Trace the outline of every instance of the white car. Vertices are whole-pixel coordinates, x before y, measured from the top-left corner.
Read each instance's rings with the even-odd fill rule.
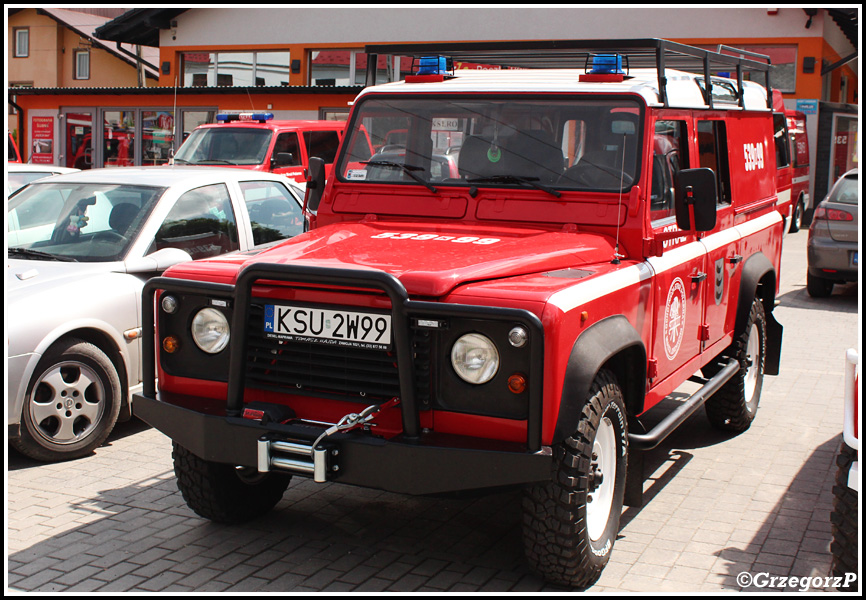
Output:
[[[99,168],[32,182],[8,199],[8,256],[6,277],[8,370],[8,432],[11,445],[36,460],[53,461],[83,457],[103,443],[118,419],[130,418],[130,395],[140,388],[141,289],[147,279],[180,262],[266,246],[303,232],[307,227],[302,208],[304,192],[282,176],[239,169],[199,167]]]
[[[47,177],[60,174],[65,174],[79,171],[79,169],[49,165],[22,163],[7,163],[6,179],[7,197],[25,185],[33,181]]]

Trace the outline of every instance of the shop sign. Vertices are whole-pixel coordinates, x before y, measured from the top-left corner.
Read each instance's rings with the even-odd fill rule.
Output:
[[[32,142],[30,162],[36,164],[53,164],[54,160],[54,117],[48,116],[33,116],[31,119],[31,136]]]

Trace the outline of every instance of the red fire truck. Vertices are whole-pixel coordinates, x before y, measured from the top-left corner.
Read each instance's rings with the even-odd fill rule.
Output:
[[[595,581],[611,556],[623,504],[641,504],[644,451],[653,448],[702,405],[712,426],[736,435],[755,420],[764,376],[778,373],[783,328],[774,317],[784,222],[777,205],[773,115],[768,61],[727,56],[662,40],[568,41],[519,45],[498,57],[476,58],[483,45],[448,45],[426,48],[409,45],[367,47],[367,53],[418,56],[418,72],[399,83],[367,87],[354,103],[332,176],[326,180],[322,161],[311,159],[306,203],[315,216],[314,229],[263,252],[185,263],[150,281],[144,293],[144,390],[135,397],[135,414],[173,439],[177,482],[191,509],[213,521],[235,523],[263,515],[279,501],[292,475],[411,494],[522,485],[525,553],[531,567],[551,582],[583,588]],[[404,148],[370,156],[355,153],[356,141],[370,139],[375,148],[394,130],[405,130]],[[647,413],[689,380],[692,394],[652,424]],[[451,71],[450,61],[501,62],[521,69]],[[457,173],[431,167],[443,155],[456,156]],[[538,62],[569,67],[537,70]]]
[[[342,121],[309,120],[273,120],[273,113],[221,113],[216,116],[217,123],[198,126],[183,143],[174,155],[173,164],[222,166],[272,172],[282,174],[296,181],[303,181],[310,157],[322,158],[330,170],[346,125]]]

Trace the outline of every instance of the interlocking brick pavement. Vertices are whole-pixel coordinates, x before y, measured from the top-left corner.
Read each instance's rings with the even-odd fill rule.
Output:
[[[169,439],[139,422],[120,424],[107,445],[88,458],[61,464],[39,464],[8,450],[6,507],[7,521],[7,591],[42,592],[425,592],[560,592],[528,571],[522,557],[518,491],[421,498],[295,478],[280,504],[268,515],[244,526],[222,526],[199,518],[187,508],[175,484]],[[744,590],[736,576],[742,572],[814,578],[828,574],[833,475],[842,422],[844,350],[859,343],[857,286],[839,287],[830,299],[812,300],[805,291],[806,231],[785,238],[778,319],[785,327],[781,375],[765,378],[760,410],[750,430],[734,438],[712,430],[700,410],[664,443],[646,455],[645,506],[624,510],[621,529],[609,564],[590,592],[707,592]]]

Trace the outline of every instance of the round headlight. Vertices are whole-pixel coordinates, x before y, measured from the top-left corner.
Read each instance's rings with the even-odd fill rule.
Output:
[[[474,384],[482,384],[488,382],[496,375],[499,365],[499,354],[497,348],[489,338],[477,333],[471,333],[463,336],[456,341],[451,352],[451,362],[455,371],[464,381]]]
[[[225,316],[218,310],[211,308],[204,308],[195,315],[192,322],[191,331],[194,342],[203,351],[211,354],[215,354],[221,351],[227,346],[230,336],[229,324]]]

